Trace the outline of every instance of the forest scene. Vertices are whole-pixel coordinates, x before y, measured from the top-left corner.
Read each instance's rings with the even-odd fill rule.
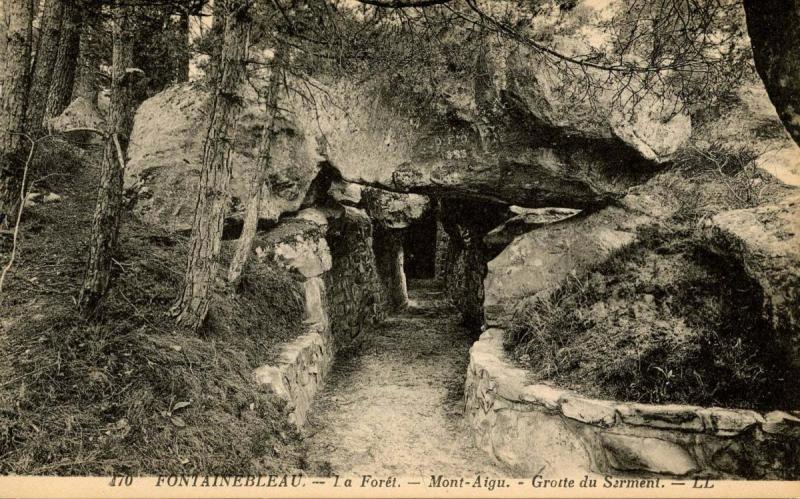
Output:
[[[0,0],[0,476],[264,475],[405,477],[441,489],[441,476],[529,477],[541,472],[619,477],[787,480],[800,479],[800,94],[800,0]]]

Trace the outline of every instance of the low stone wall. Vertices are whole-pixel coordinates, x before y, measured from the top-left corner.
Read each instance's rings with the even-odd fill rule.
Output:
[[[254,375],[257,383],[266,385],[277,395],[286,401],[289,421],[299,427],[304,426],[314,396],[321,386],[333,361],[334,356],[333,342],[327,329],[312,330],[284,346],[279,360],[276,366],[266,365],[255,370]]]
[[[570,391],[528,382],[526,371],[513,366],[506,360],[502,345],[504,330],[489,328],[471,348],[465,391],[466,417],[473,430],[477,446],[508,466],[519,476],[560,473],[580,475],[587,473],[626,474],[689,477],[766,479],[798,479],[800,475],[800,414],[778,411],[761,414],[754,411],[677,405],[653,405],[590,399]]]
[[[264,385],[286,401],[289,420],[299,427],[304,426],[314,396],[321,386],[332,363],[337,349],[350,344],[361,336],[364,326],[383,318],[383,301],[375,293],[380,287],[375,267],[375,259],[372,250],[372,227],[369,218],[361,211],[346,206],[342,213],[328,213],[313,209],[305,210],[296,217],[285,221],[256,242],[256,258],[270,259],[290,270],[301,280],[304,292],[304,298],[306,333],[285,345],[276,365],[264,365],[253,371],[256,382]]]

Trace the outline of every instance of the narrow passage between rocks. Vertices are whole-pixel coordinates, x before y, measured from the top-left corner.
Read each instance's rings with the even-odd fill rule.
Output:
[[[463,414],[463,386],[468,360],[468,352],[475,336],[460,325],[456,311],[446,304],[443,292],[430,280],[409,281],[410,306],[369,331],[361,352],[351,357],[337,359],[325,387],[316,399],[307,428],[309,435],[310,459],[316,463],[329,462],[332,473],[340,475],[358,474],[389,475],[430,479],[430,475],[471,476],[480,473],[508,477],[508,472],[475,447]]]

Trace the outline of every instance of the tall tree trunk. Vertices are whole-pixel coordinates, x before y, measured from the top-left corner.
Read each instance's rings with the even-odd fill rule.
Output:
[[[14,218],[19,205],[22,173],[22,162],[20,156],[21,145],[25,139],[19,134],[24,132],[24,126],[29,84],[33,9],[33,0],[4,0],[4,4],[9,20],[6,36],[7,40],[6,52],[2,62],[4,79],[0,96],[0,226],[10,224]]]
[[[61,33],[61,38],[54,66],[53,73],[46,106],[45,119],[59,116],[70,103],[71,99],[80,43],[80,34],[82,17],[80,7],[76,4],[76,0],[64,0],[64,18]]]
[[[750,36],[757,71],[764,82],[768,94],[777,111],[781,120],[796,143],[800,144],[800,0],[744,0],[748,31]]]
[[[278,96],[282,72],[283,47],[276,48],[271,70],[265,107],[267,123],[262,136],[259,148],[258,167],[251,181],[242,232],[238,240],[236,250],[229,269],[228,280],[234,287],[238,285],[252,249],[253,241],[256,233],[263,191],[271,169],[271,148],[276,136],[276,120],[278,113]]]
[[[189,70],[191,58],[190,45],[190,18],[188,9],[181,13],[178,25],[178,34],[180,47],[175,69],[176,82],[180,83],[188,81],[189,77]]]
[[[101,11],[99,3],[90,2],[83,9],[83,17],[80,32],[78,57],[73,94],[73,98],[82,97],[93,104],[97,104],[98,92],[97,72],[99,71],[98,62],[97,34],[99,29]]]
[[[217,276],[218,264],[226,206],[228,202],[228,186],[231,174],[230,153],[242,100],[240,93],[244,78],[244,63],[249,25],[240,3],[231,1],[225,14],[223,42],[218,65],[212,85],[213,95],[208,113],[209,126],[204,144],[204,156],[199,184],[184,286],[181,296],[175,308],[178,313],[178,322],[196,330],[204,323],[209,308],[211,288]]]
[[[111,97],[107,133],[102,162],[100,181],[92,227],[89,257],[79,302],[79,305],[85,316],[93,315],[107,290],[111,279],[112,258],[116,254],[123,197],[123,174],[129,135],[132,127],[133,111],[131,92],[131,79],[135,76],[126,70],[132,66],[133,56],[133,34],[130,24],[131,7],[114,7]]]
[[[43,122],[54,68],[58,52],[64,8],[62,0],[46,0],[42,13],[40,33],[32,73],[26,120],[26,129],[30,135],[37,137],[41,135]]]
[[[7,0],[2,0],[0,3],[0,91],[1,93],[4,79],[5,65],[6,58],[5,58],[7,42],[7,34],[10,21],[9,15],[8,2]]]

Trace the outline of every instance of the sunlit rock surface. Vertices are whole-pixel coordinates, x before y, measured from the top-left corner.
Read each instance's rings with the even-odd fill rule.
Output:
[[[788,348],[796,365],[800,365],[800,196],[795,194],[777,202],[752,208],[719,213],[706,223],[704,230],[708,245],[713,249],[740,262],[748,275],[760,284],[764,293],[764,311]]]
[[[205,114],[207,94],[196,84],[185,84],[168,89],[145,101],[137,111],[128,152],[129,160],[125,173],[125,186],[137,199],[133,210],[146,221],[174,230],[190,230],[195,208],[199,175],[202,165],[203,145],[208,126]],[[268,186],[264,186],[260,215],[264,219],[277,219],[280,214],[298,210],[312,181],[318,172],[320,158],[315,152],[316,142],[306,137],[296,124],[282,119],[279,123],[280,131],[272,149],[272,166]],[[230,199],[229,217],[241,219],[248,196],[250,179],[258,167],[257,154],[264,123],[263,107],[251,99],[238,121],[231,159],[232,174],[229,191]]]

